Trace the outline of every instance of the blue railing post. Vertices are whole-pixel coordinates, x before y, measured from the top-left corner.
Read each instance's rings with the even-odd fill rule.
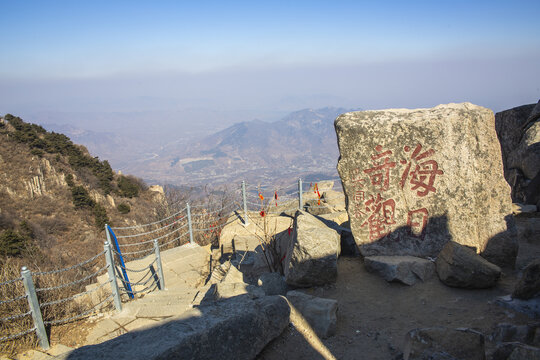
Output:
[[[111,236],[113,238],[116,250],[119,258],[124,281],[126,289],[128,293],[128,296],[133,300],[134,296],[129,279],[127,273],[125,269],[125,265],[123,257],[121,253],[121,252],[118,241],[113,231],[107,223],[105,226],[105,228],[108,242],[111,243]]]

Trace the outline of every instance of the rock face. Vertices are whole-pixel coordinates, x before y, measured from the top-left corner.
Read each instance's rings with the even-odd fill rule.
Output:
[[[305,294],[299,291],[289,291],[287,294],[287,298],[292,305],[301,313],[311,326],[318,336],[323,338],[327,338],[334,335],[336,331],[337,315],[338,304],[336,300],[316,297]]]
[[[285,281],[279,273],[275,272],[273,273],[265,273],[260,276],[258,280],[258,286],[262,288],[267,296],[273,295],[285,295],[287,292],[287,285]]]
[[[279,335],[288,326],[290,310],[289,305],[285,298],[278,296],[270,296],[256,301],[250,300],[244,297],[232,299],[209,306],[200,307],[171,320],[163,325],[123,335],[101,344],[79,348],[60,358],[65,359],[216,359],[240,359],[251,360],[273,339]]]
[[[419,281],[419,280],[424,281],[435,273],[435,266],[432,262],[428,260],[410,256],[373,256],[373,257],[364,257],[364,263],[368,271],[377,273],[389,282],[395,281],[403,283],[407,285],[412,285]]]
[[[295,217],[293,228],[292,241],[290,242],[284,264],[284,271],[287,284],[294,286],[303,287],[319,286],[336,281],[337,275],[337,261],[340,251],[340,237],[337,231],[329,228],[322,222],[306,212],[298,211]]]
[[[540,259],[536,259],[528,265],[523,269],[523,273],[521,278],[516,285],[511,297],[526,300],[530,299],[540,294]]]
[[[436,261],[436,267],[438,275],[441,281],[449,286],[467,288],[487,288],[495,285],[501,274],[501,269],[478,255],[471,249],[454,242],[448,242],[439,255]]]
[[[437,360],[449,360],[453,359],[468,360],[485,360],[485,340],[483,335],[473,330],[465,329],[428,328],[412,330],[407,334],[403,356],[403,360],[426,360],[430,359]]]
[[[495,117],[497,134],[501,145],[505,176],[506,179],[512,188],[512,197],[515,202],[519,202],[527,204],[536,204],[540,199],[540,187],[538,186],[540,166],[540,102],[537,104],[524,105],[497,113]]]
[[[493,114],[490,110],[468,103],[442,105],[429,109],[397,109],[346,113],[338,117],[335,122],[340,154],[338,169],[347,199],[349,218],[354,237],[364,256],[381,255],[409,255],[423,257],[436,255],[447,241],[451,240],[474,247],[482,253],[490,239],[499,234],[515,235],[515,228],[511,214],[510,188],[504,179],[500,148],[495,131]]]

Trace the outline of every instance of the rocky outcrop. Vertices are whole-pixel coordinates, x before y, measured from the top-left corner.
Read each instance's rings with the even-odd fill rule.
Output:
[[[438,327],[432,328],[415,329],[409,332],[406,336],[405,345],[403,355],[403,360],[425,360],[429,359],[446,360],[454,359],[481,360],[485,360],[485,340],[483,334],[470,329],[452,329]]]
[[[267,296],[276,295],[286,295],[288,287],[282,275],[276,272],[271,273],[265,273],[260,276],[258,280],[258,286],[262,288]]]
[[[239,359],[251,360],[273,339],[279,335],[288,326],[290,309],[285,297],[273,296],[253,301],[245,297],[239,297],[211,305],[194,309],[161,325],[129,333],[97,345],[82,347],[60,357],[62,359],[173,359]]]
[[[472,288],[487,288],[495,285],[501,274],[501,269],[478,255],[471,249],[454,242],[448,242],[439,255],[436,261],[436,269],[439,277],[442,282],[451,287]]]
[[[292,305],[301,313],[311,326],[317,335],[323,338],[327,338],[334,335],[336,331],[337,315],[338,304],[336,300],[321,298],[305,294],[299,291],[289,291],[287,294],[287,298]]]
[[[519,202],[527,204],[537,204],[540,200],[540,120],[540,102],[536,104],[525,105],[500,112],[495,115],[497,134],[501,145],[503,161],[504,165],[505,177],[512,188],[512,197],[515,202]]]
[[[520,299],[527,300],[539,295],[540,293],[540,259],[536,259],[524,268],[522,275],[520,279],[516,285],[514,290],[511,297]]]
[[[340,154],[338,169],[347,199],[350,222],[354,237],[364,256],[389,255],[436,256],[447,241],[451,240],[474,247],[481,253],[493,237],[500,234],[515,235],[515,227],[510,215],[511,211],[510,188],[504,179],[500,147],[497,140],[493,113],[489,110],[469,103],[441,105],[430,109],[396,109],[347,113],[338,117],[335,122]]]
[[[419,281],[424,281],[432,276],[435,271],[435,266],[432,261],[420,258],[409,256],[373,256],[373,257],[364,257],[364,263],[368,271],[376,273],[384,278],[387,282],[400,282],[407,285],[413,285]]]
[[[292,238],[287,253],[284,264],[284,271],[287,284],[300,287],[307,287],[323,285],[328,283],[335,282],[337,275],[337,261],[340,251],[340,237],[337,231],[329,228],[322,222],[306,212],[298,211],[295,217]]]

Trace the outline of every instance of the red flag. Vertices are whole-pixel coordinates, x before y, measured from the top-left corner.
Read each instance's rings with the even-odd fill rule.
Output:
[[[277,202],[278,198],[277,191],[275,191],[275,204],[277,208]]]
[[[262,217],[266,216],[265,215],[265,211],[264,210],[260,211],[261,218]]]
[[[259,197],[261,200],[262,202],[264,199],[264,198],[262,194],[263,193],[259,193]]]

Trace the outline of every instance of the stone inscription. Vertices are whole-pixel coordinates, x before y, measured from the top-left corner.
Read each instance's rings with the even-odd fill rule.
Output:
[[[391,226],[395,224],[396,201],[385,193],[395,183],[402,189],[407,188],[419,197],[424,197],[437,191],[436,186],[437,177],[444,174],[436,161],[431,158],[435,153],[434,149],[425,150],[421,144],[417,144],[414,149],[409,146],[404,146],[402,158],[396,158],[392,150],[385,149],[380,144],[374,148],[374,152],[371,156],[371,163],[364,169],[357,168],[352,170],[350,176],[353,189],[352,204],[354,217],[359,220],[362,228],[367,228],[370,242],[383,238],[391,232]],[[428,211],[425,207],[408,211],[406,222],[412,236],[423,239],[429,216]],[[371,184],[369,192],[366,185]]]

